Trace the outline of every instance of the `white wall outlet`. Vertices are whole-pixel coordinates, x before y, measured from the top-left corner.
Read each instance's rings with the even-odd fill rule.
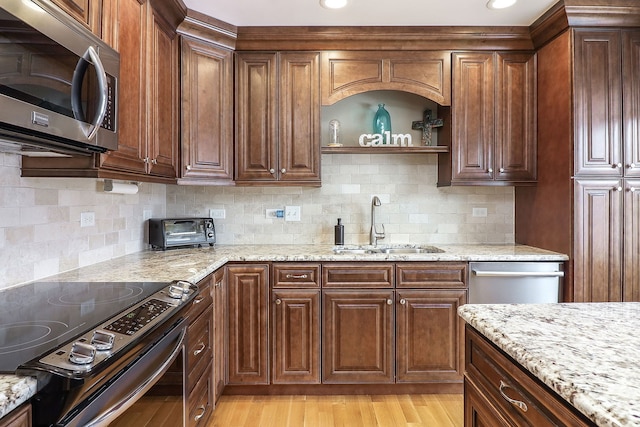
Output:
[[[300,206],[285,206],[285,221],[301,221],[301,210]]]
[[[223,219],[226,217],[226,213],[225,209],[210,209],[210,218],[215,219]]]
[[[81,212],[80,217],[80,226],[83,227],[87,227],[94,226],[95,224],[95,213],[93,212]]]
[[[473,208],[472,212],[472,216],[475,217],[487,217],[487,208]]]
[[[152,210],[146,209],[144,210],[143,211],[143,221],[145,221],[152,217],[152,214],[153,216]]]

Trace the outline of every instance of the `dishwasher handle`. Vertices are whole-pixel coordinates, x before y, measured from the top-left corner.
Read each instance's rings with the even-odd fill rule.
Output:
[[[501,271],[479,270],[474,270],[471,271],[475,276],[480,277],[505,277],[509,278],[526,277],[564,277],[564,271],[543,272],[545,271]]]

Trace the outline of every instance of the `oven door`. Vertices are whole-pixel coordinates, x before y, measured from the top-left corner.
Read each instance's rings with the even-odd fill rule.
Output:
[[[135,405],[158,381],[183,351],[187,325],[185,320],[180,320],[177,324],[149,349],[126,366],[94,394],[89,397],[79,408],[75,408],[65,415],[61,419],[56,425],[68,427],[97,427],[108,426],[117,419],[116,425],[137,425],[140,420],[135,418],[137,414],[130,414],[126,411]],[[182,414],[173,414],[180,425],[184,425],[184,396],[181,396],[177,405]]]

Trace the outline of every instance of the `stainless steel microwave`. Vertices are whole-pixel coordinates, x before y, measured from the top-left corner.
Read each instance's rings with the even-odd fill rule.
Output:
[[[0,5],[0,150],[4,150],[52,152],[70,154],[100,152],[117,149],[118,121],[118,83],[120,63],[119,54],[48,0],[3,0]]]

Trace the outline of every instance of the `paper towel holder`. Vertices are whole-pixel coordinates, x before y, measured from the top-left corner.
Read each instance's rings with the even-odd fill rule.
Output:
[[[104,179],[104,192],[112,193],[117,194],[137,194],[139,188],[138,183],[134,182],[124,183],[113,182],[113,180],[109,179]]]

